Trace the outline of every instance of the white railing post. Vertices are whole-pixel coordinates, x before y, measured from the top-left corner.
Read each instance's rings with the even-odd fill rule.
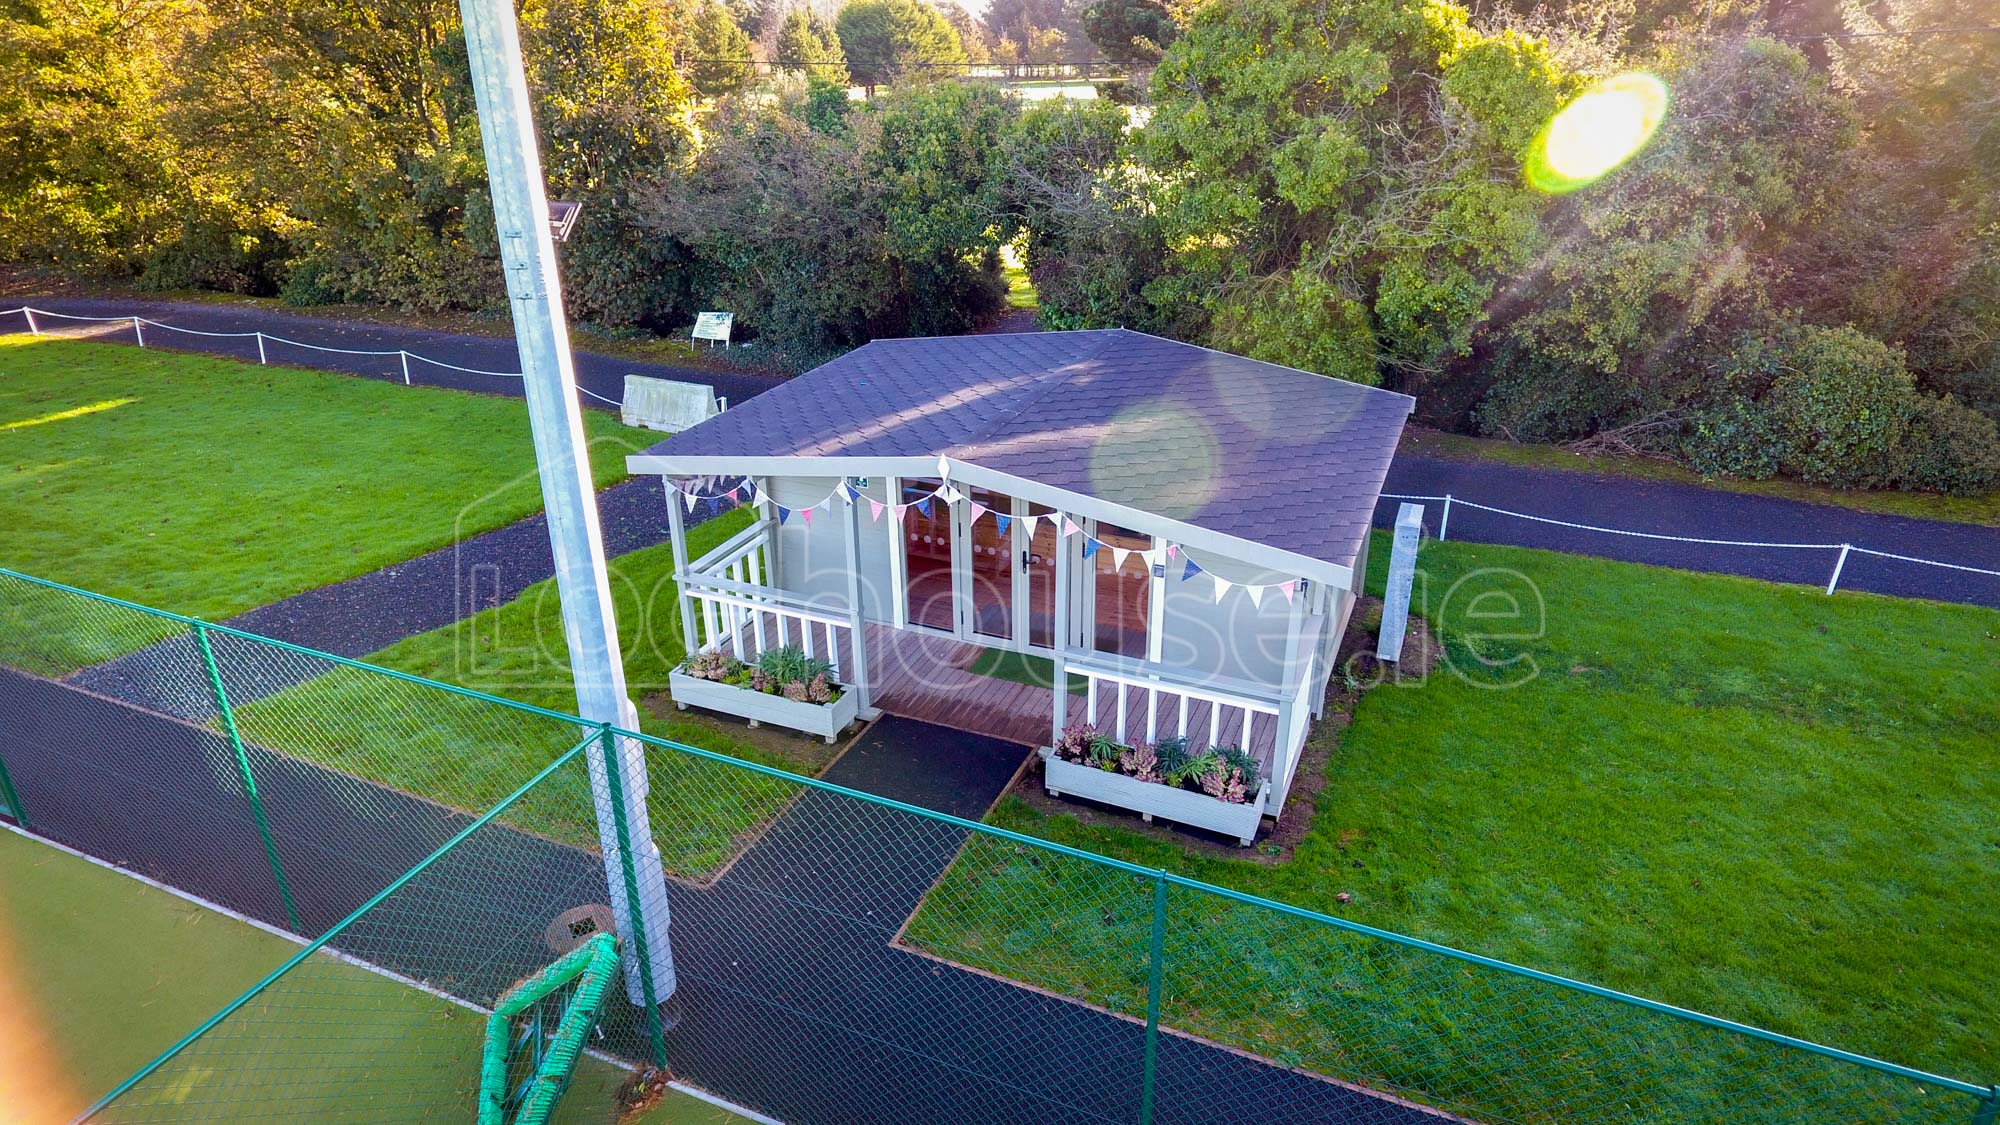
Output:
[[[132,318],[132,325],[134,329],[136,340],[139,347],[144,348],[145,344],[141,318],[135,314]]]
[[[857,494],[850,497],[845,506],[845,556],[847,569],[849,652],[852,663],[846,677],[858,693],[858,712],[866,714],[872,711],[867,661],[860,575],[860,533],[859,510],[866,497]]]
[[[1069,674],[1066,661],[1059,647],[1053,659],[1052,685],[1053,689],[1052,711],[1053,717],[1051,746],[1057,745],[1067,724],[1068,687]]]
[[[34,317],[35,309],[24,307],[23,311],[26,317],[28,325],[33,336],[38,336],[41,334],[37,323]]]
[[[1444,501],[1437,538],[1440,543],[1446,540],[1449,519],[1453,499],[1452,494],[1446,494],[1443,499]]]
[[[676,577],[675,587],[683,641],[685,657],[691,659],[699,650],[693,615],[693,602],[688,593],[687,586],[690,579],[685,522],[680,492],[671,479],[662,477],[668,513],[671,549]]]
[[[398,353],[401,365],[401,369],[403,380],[406,386],[411,385],[411,379],[409,367],[409,352],[399,349]]]
[[[265,340],[264,334],[260,331],[255,333],[259,357],[260,365],[268,365],[268,361],[266,353]]]
[[[1825,589],[1825,593],[1830,596],[1834,593],[1851,549],[1851,544],[1842,544],[1835,567]]]

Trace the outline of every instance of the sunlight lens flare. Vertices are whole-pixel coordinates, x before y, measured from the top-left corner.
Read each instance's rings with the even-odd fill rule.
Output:
[[[1667,87],[1658,77],[1642,72],[1630,72],[1599,81],[1554,116],[1536,138],[1527,166],[1527,176],[1532,186],[1551,193],[1566,193],[1596,182],[1638,153],[1651,139],[1666,115],[1669,99]]]

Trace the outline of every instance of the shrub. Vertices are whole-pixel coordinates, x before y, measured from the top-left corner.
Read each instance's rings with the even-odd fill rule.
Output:
[[[1090,746],[1098,737],[1095,728],[1089,724],[1071,724],[1065,728],[1053,747],[1055,755],[1067,761],[1081,763],[1087,760]]]
[[[1966,495],[1982,493],[2000,487],[2000,428],[1992,418],[1965,406],[1949,396],[1938,398],[1923,396],[1918,398],[1892,463],[1896,484],[1904,489],[1945,492]]]
[[[1831,329],[1814,326],[1797,329],[1784,341],[1781,371],[1762,401],[1787,459],[1782,468],[1808,482],[1843,487],[1868,487],[1892,482],[1892,454],[1899,448],[1918,402],[1914,382],[1900,352],[1849,327]]]

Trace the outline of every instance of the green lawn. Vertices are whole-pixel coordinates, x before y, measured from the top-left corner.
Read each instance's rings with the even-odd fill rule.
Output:
[[[1367,693],[1337,744],[1309,833],[1288,862],[1273,865],[1039,811],[1011,797],[990,818],[1000,826],[1541,969],[1981,1083],[2000,1079],[2000,962],[1993,950],[2000,881],[2000,615],[1988,610],[1783,586],[1527,550],[1455,543],[1426,545],[1417,600],[1442,627],[1451,663],[1422,684],[1384,685]],[[1125,1007],[1143,986],[1146,899],[1094,890],[1100,883],[1017,847],[984,842],[969,849],[914,919],[909,939],[940,954]],[[1169,1021],[1256,1048],[1293,1043],[1320,1067],[1380,1078],[1412,1060],[1360,1062],[1352,1041],[1323,1043],[1340,996],[1305,996],[1302,973],[1338,993],[1337,940],[1241,909],[1177,899],[1182,942],[1207,943],[1214,962],[1169,979]],[[1435,993],[1420,1010],[1396,1008],[1393,1036],[1440,1016]],[[1456,1033],[1472,1036],[1499,1005],[1452,1015]],[[1619,1059],[1637,1048],[1606,1032],[1591,1047]],[[1426,1089],[1472,1079],[1431,1074]]]
[[[0,830],[0,1043],[0,1089],[8,1090],[4,1119],[31,1125],[66,1121],[297,952],[296,944],[15,833]],[[259,1110],[314,1121],[343,1110],[378,1120],[471,1120],[483,1021],[478,1015],[331,956],[316,954],[111,1108],[107,1121],[182,1110],[190,1119],[259,1116]],[[558,1117],[567,1123],[611,1122],[625,1071],[586,1057]],[[676,1093],[627,1125],[713,1125],[742,1119]]]
[[[0,552],[1,566],[170,610],[216,619],[400,561],[532,514],[542,507],[525,409],[519,400],[393,384],[354,377],[125,346],[18,336],[0,337]],[[0,635],[43,629],[62,636],[60,652],[37,650],[38,659],[76,667],[153,640],[147,631],[57,599],[13,597],[9,592]],[[623,456],[650,441],[601,411],[585,412],[599,485],[624,477]]]
[[[310,759],[466,810],[487,809],[575,741],[568,727],[357,670],[342,669],[238,710],[243,735],[261,745]],[[367,658],[372,663],[572,714],[576,706],[554,583],[550,580],[526,590],[519,599],[441,629],[402,641]],[[651,756],[653,827],[669,872],[694,879],[708,874],[734,854],[743,837],[781,807],[795,787],[748,772],[662,751]],[[630,691],[636,699],[667,690],[667,673],[684,659],[668,544],[612,559],[610,569]],[[594,846],[597,829],[579,775],[544,783],[504,816],[511,824],[571,843]],[[666,710],[663,718],[642,707],[643,732],[794,771],[816,767],[765,749],[739,728]],[[689,552],[696,557],[748,525],[750,513],[739,509],[689,530]]]

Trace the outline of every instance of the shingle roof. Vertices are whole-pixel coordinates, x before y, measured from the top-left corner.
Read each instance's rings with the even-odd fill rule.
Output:
[[[695,457],[772,456],[943,456],[1339,565],[1351,565],[1365,534],[1412,400],[1402,395],[1123,329],[876,340],[650,448],[648,454]]]

